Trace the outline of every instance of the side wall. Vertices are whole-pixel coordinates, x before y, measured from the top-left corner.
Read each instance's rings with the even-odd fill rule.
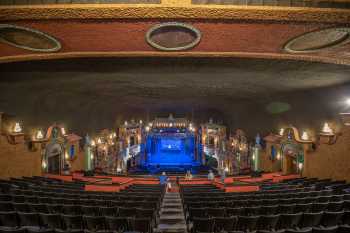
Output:
[[[315,152],[309,153],[305,156],[305,164],[304,175],[308,177],[329,178],[336,180],[347,180],[347,182],[350,182],[350,127],[344,127],[341,134],[338,138],[335,144],[331,145],[324,144],[318,145],[318,146]]]
[[[4,136],[0,135],[0,178],[5,179],[11,177],[34,176],[41,176],[41,156],[39,151],[33,152],[29,151],[25,144],[17,144],[15,145],[9,144],[7,138]]]
[[[35,151],[33,152],[28,149],[25,144],[10,144],[5,136],[1,135],[0,138],[0,179],[6,179],[11,177],[34,176],[38,176],[42,175],[41,160],[41,155],[39,151]],[[76,157],[71,163],[71,171],[79,171],[84,170],[84,151],[79,149],[77,152]],[[79,148],[78,144],[76,148]]]

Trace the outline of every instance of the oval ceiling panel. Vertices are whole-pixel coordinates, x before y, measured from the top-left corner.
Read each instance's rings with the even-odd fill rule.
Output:
[[[327,29],[310,32],[299,36],[289,41],[284,47],[285,50],[289,52],[309,52],[318,51],[322,49],[330,48],[337,45],[349,42],[350,32],[350,28],[329,28]]]
[[[147,32],[146,37],[146,41],[153,47],[160,50],[165,51],[177,51],[186,50],[195,47],[199,43],[201,39],[201,35],[200,31],[192,26],[182,23],[173,22],[167,23],[159,24],[153,27]]]
[[[34,29],[23,27],[12,25],[0,25],[0,41],[16,47],[28,50],[40,52],[55,52],[61,49],[61,45],[59,41],[51,36],[40,31]]]

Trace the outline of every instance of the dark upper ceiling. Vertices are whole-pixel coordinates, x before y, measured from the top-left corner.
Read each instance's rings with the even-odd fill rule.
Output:
[[[136,119],[151,119],[157,115],[165,115],[171,112],[179,116],[185,115],[201,122],[211,117],[226,124],[232,129],[239,127],[245,129],[251,134],[261,131],[265,132],[281,125],[291,123],[304,128],[318,127],[323,120],[334,117],[343,107],[341,102],[347,97],[350,78],[350,66],[283,60],[275,60],[219,58],[126,58],[94,59],[82,59],[35,61],[0,65],[0,111],[15,114],[27,125],[34,127],[45,127],[54,122],[63,122],[70,128],[81,134],[108,127],[113,127],[116,123],[132,117]]]

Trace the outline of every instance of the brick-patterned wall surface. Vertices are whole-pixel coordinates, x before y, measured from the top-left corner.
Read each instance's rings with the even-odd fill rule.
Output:
[[[8,143],[7,138],[1,135],[0,146],[0,179],[12,177],[33,176],[37,176],[41,175],[41,156],[39,152],[30,152],[25,144],[19,144],[13,145]]]

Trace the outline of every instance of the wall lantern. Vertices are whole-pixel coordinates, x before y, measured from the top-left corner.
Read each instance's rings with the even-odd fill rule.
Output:
[[[319,135],[319,142],[322,144],[334,144],[336,140],[336,135],[335,135],[333,130],[329,125],[327,122],[325,122]]]

